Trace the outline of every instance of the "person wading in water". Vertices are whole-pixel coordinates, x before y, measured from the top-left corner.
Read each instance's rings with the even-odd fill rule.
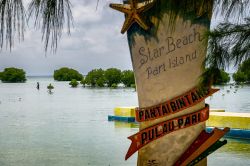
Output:
[[[40,85],[38,81],[37,83],[37,90],[41,89],[40,88]]]

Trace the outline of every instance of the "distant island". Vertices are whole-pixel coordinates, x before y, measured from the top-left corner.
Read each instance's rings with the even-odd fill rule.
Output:
[[[54,71],[54,75],[53,76],[55,80],[60,81],[71,81],[69,84],[73,87],[77,87],[79,83],[76,81],[80,81],[80,82],[83,86],[100,87],[111,87],[116,88],[121,82],[124,86],[129,87],[135,87],[135,83],[134,74],[132,70],[127,70],[121,71],[120,69],[114,68],[110,68],[106,70],[100,69],[94,69],[88,72],[88,73],[85,77],[76,70],[70,68],[64,67]]]
[[[5,68],[4,71],[0,72],[0,79],[2,82],[11,83],[22,83],[26,81],[26,74],[24,70],[23,69],[13,68],[15,67],[11,67],[9,68]]]
[[[78,71],[74,69],[66,67],[62,67],[62,68],[55,70],[53,76],[54,80],[59,81],[70,81],[71,87],[77,87],[79,83],[84,86],[97,87],[106,87],[117,88],[118,84],[122,84],[126,87],[131,87],[135,88],[135,83],[134,72],[131,70],[125,70],[123,71],[119,69],[115,68],[111,68],[104,70],[100,68],[98,69],[94,69],[88,72],[86,76],[84,76]],[[26,74],[24,70],[12,67],[6,68],[0,73],[0,80],[4,83],[22,83],[26,81]],[[233,75],[233,80],[238,84],[250,83],[250,59],[246,59],[240,66],[237,71]],[[230,77],[228,73],[221,69],[217,69],[215,80],[213,79],[214,85],[221,85],[226,84],[230,81]],[[206,68],[205,72],[214,72],[215,70],[210,68]]]
[[[61,68],[57,70],[54,71],[54,76],[53,74],[54,80],[61,81],[70,81],[74,79],[78,81],[81,81],[83,77],[78,71],[70,68],[64,67],[62,68]]]
[[[250,83],[250,59],[249,59],[245,61],[239,66],[239,67],[237,72],[233,74],[233,79],[236,81],[234,82],[241,83]]]

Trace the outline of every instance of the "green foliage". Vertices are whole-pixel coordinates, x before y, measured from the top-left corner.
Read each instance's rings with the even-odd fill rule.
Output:
[[[250,59],[250,39],[249,41],[250,35],[250,18],[245,18],[245,22],[241,24],[225,23],[221,24],[214,30],[210,32],[208,32],[207,36],[209,37],[208,52],[207,57],[205,62],[206,66],[209,66],[213,68],[219,68],[224,69],[228,67],[229,67],[229,65],[234,63],[235,66],[240,66],[241,63],[246,59]],[[244,77],[241,72],[237,75],[236,73],[235,78],[240,80],[244,79]],[[206,77],[211,80],[213,76],[209,75],[203,74],[203,80],[205,76]],[[244,65],[249,67],[249,62],[248,61],[248,65]]]
[[[70,86],[74,88],[77,87],[79,85],[78,81],[76,79],[72,79],[69,84],[70,85],[72,85]]]
[[[87,84],[93,86],[98,86],[103,87],[105,83],[104,70],[100,69],[94,69],[90,71],[85,78],[86,85]]]
[[[240,24],[226,23],[221,24],[214,30],[210,32],[208,32],[208,35],[210,39],[209,41],[208,58],[209,61],[207,61],[208,65],[216,66],[220,68],[221,67],[225,68],[226,67],[233,62],[237,67],[244,60],[250,58],[250,39],[249,41],[250,35],[250,18],[245,18],[245,23]],[[211,59],[215,59],[213,61],[209,60]]]
[[[131,87],[131,85],[135,84],[135,80],[133,71],[129,70],[126,70],[122,72],[121,81],[126,87]]]
[[[247,77],[246,74],[240,71],[237,72],[233,74],[233,78],[236,83],[243,83],[247,81]]]
[[[136,85],[135,84],[131,84],[130,87],[132,88],[136,88]]]
[[[86,82],[86,78],[85,80],[84,76],[80,82],[80,83],[84,86],[84,88],[87,83]]]
[[[246,75],[247,79],[247,80],[245,81],[250,82],[250,58],[246,60],[240,65],[239,70],[240,71],[244,73]]]
[[[122,82],[125,86],[129,87],[132,85],[130,84],[135,84],[134,75],[133,71],[129,70],[124,70],[126,71],[121,72],[121,70],[114,68],[110,68],[105,71],[101,69],[94,69],[89,72],[83,81],[83,83],[89,85],[93,87],[97,86],[99,87],[103,87],[106,85],[109,87],[111,87],[115,85],[117,86],[122,80]]]
[[[234,72],[233,79],[236,80],[234,81],[238,83],[243,82],[250,82],[250,58],[246,60],[240,65],[240,66],[237,72],[235,74]]]
[[[54,86],[50,83],[47,87],[49,95],[50,94],[52,94],[52,89],[54,89]]]
[[[62,68],[54,71],[54,79],[58,81],[71,81],[73,79],[77,79],[75,80],[81,81],[83,77],[79,72],[73,69],[67,68],[68,67],[64,67]]]
[[[1,81],[2,73],[2,72],[0,72],[0,79]]]
[[[117,88],[119,86],[117,84],[113,83],[111,86],[111,88]]]
[[[97,79],[96,84],[98,87],[104,87],[105,85],[105,77],[99,77],[101,78]]]
[[[131,84],[130,87],[135,89],[136,92],[136,84]]]
[[[250,72],[250,58],[246,60],[240,65],[239,70],[246,73]],[[250,50],[249,49],[249,51],[250,51]]]
[[[105,76],[107,83],[108,87],[111,87],[113,83],[114,84],[119,84],[121,81],[121,70],[114,68],[110,68],[106,70],[104,76],[105,74]]]
[[[230,81],[230,77],[228,73],[223,70],[220,70],[219,77],[215,80],[214,84],[216,85],[225,84],[229,82]]]
[[[225,84],[229,82],[230,81],[230,77],[228,73],[227,73],[223,70],[216,68],[214,68],[210,67],[212,68],[207,68],[203,74],[207,75],[205,76],[207,77],[202,77],[203,79],[207,79],[209,80],[204,80],[202,81],[208,83],[208,85],[213,85],[211,84],[218,85]]]
[[[47,89],[51,91],[53,88],[54,90],[54,86],[50,83],[47,87]]]
[[[11,83],[24,82],[26,81],[26,77],[25,73],[26,74],[24,70],[22,69],[15,68],[11,67],[13,68],[5,68],[3,72],[1,74],[1,78],[2,82],[9,82]]]

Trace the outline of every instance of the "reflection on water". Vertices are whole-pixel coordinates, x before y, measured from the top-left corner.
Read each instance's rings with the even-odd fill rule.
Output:
[[[117,129],[122,128],[139,128],[139,124],[137,123],[128,123],[122,122],[114,121],[115,128],[119,128]]]
[[[208,157],[208,165],[215,166],[219,165],[232,166],[245,166],[250,165],[250,141],[248,140],[242,140],[230,139],[226,139],[228,140],[228,144],[227,144]]]
[[[120,106],[131,106],[138,105],[136,92],[132,89],[101,89],[84,88],[80,87],[76,88],[70,88],[67,82],[56,82],[49,78],[33,78],[22,84],[6,84],[0,83],[0,166],[84,166],[88,165],[99,166],[128,166],[136,165],[136,155],[133,155],[128,161],[124,161],[124,158],[131,141],[126,138],[138,131],[137,125],[133,124],[125,124],[112,122],[108,122],[108,115],[113,115],[113,108]],[[249,147],[250,143],[246,142],[240,142],[230,139],[229,143],[210,157],[209,158],[209,165],[247,165],[250,161]],[[241,88],[235,93],[229,93],[222,96],[222,91],[217,94],[212,100],[208,99],[213,108],[216,106],[217,108],[226,107],[230,111],[237,111],[248,112],[250,103],[249,95],[250,90],[249,86]],[[47,94],[47,84],[52,83],[55,88],[52,95]],[[40,90],[36,90],[36,82],[40,81]]]
[[[250,113],[250,85],[246,85],[234,86],[229,85],[225,86],[219,86],[215,87],[220,89],[220,91],[216,93],[211,97],[206,100],[207,103],[210,104],[211,108],[220,108],[225,109],[226,112],[243,112]]]
[[[249,143],[250,145],[250,140],[246,140],[234,139],[227,139],[229,143],[227,144],[230,146],[224,146],[224,148],[220,149],[220,152],[226,153],[230,153],[240,155],[247,157],[249,157],[250,155],[250,148]]]
[[[227,166],[250,165],[250,140],[236,139],[231,139],[227,138],[227,144],[223,146],[218,150],[212,154],[208,157],[208,161],[209,165],[214,166],[219,166],[223,165]],[[124,128],[137,128],[139,127],[138,123],[132,123],[118,122],[114,122],[114,124],[115,128],[119,129]]]

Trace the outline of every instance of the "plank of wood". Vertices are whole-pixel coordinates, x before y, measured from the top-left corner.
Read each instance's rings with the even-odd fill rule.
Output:
[[[165,14],[160,23],[156,35],[149,37],[142,33],[136,31],[128,33],[128,37],[131,54],[132,62],[136,80],[139,104],[139,107],[147,107],[155,105],[171,99],[182,94],[187,91],[195,87],[199,82],[199,77],[203,71],[202,63],[204,61],[207,49],[202,38],[203,33],[208,30],[208,26],[200,24],[193,24],[189,21],[181,18],[177,18],[175,28],[176,29],[172,32],[167,28],[169,24],[169,18],[167,14]],[[138,166],[146,166],[153,162],[158,164],[158,166],[164,166],[173,165],[180,156],[186,150],[205,127],[205,122],[188,128],[177,131],[167,135],[162,138],[151,143],[139,150],[138,157]],[[185,110],[172,115],[155,120],[140,123],[140,130],[147,128],[163,121],[177,117],[197,111],[205,107],[205,101]],[[206,158],[199,165],[206,166]]]

